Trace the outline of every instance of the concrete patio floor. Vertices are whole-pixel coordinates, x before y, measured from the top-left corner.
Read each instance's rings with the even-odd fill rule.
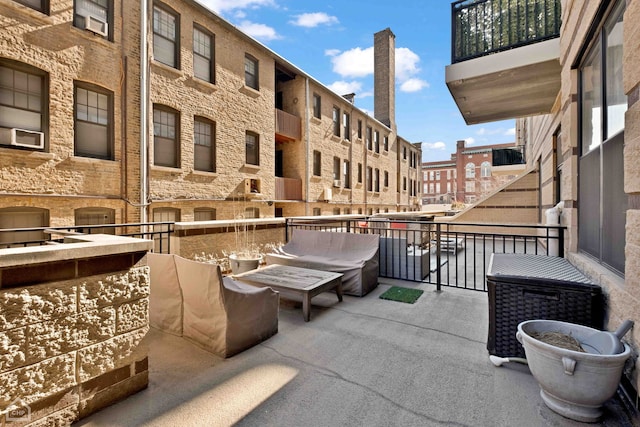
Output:
[[[281,302],[278,333],[263,343],[226,360],[217,357],[178,337],[151,330],[146,339],[149,346],[149,388],[76,424],[84,426],[295,426],[577,426],[590,425],[569,420],[549,410],[540,398],[538,385],[525,365],[511,363],[498,368],[490,363],[486,346],[488,326],[488,299],[486,293],[445,287],[438,293],[433,285],[380,278],[380,286],[363,298],[345,296],[344,302],[338,302],[335,294],[326,293],[314,298],[310,322],[304,323],[300,304],[285,300]],[[418,288],[426,291],[414,305],[377,298],[392,285]],[[595,426],[635,426],[616,398],[606,403],[604,419]]]

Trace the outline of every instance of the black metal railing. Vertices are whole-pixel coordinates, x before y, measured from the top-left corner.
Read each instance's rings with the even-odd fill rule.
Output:
[[[380,276],[384,277],[435,284],[438,291],[443,286],[455,287],[483,291],[487,291],[485,275],[488,270],[491,253],[523,253],[528,254],[562,256],[564,252],[564,226],[472,223],[453,223],[391,219],[372,217],[367,219],[357,220],[347,219],[319,220],[290,218],[286,222],[286,239],[288,240],[293,229],[312,229],[329,232],[333,231],[374,234],[380,235],[380,250],[379,254]]]
[[[452,64],[481,56],[554,38],[559,37],[561,21],[561,0],[459,0],[452,3]]]
[[[65,237],[76,234],[108,234],[154,240],[154,252],[163,253],[170,253],[170,238],[174,231],[174,222],[152,222],[150,223],[137,223],[67,226],[0,229],[0,248],[21,247],[63,243]]]

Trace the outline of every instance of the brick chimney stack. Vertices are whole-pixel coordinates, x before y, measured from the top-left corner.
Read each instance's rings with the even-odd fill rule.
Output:
[[[395,36],[389,27],[374,34],[374,117],[396,132],[395,113]]]

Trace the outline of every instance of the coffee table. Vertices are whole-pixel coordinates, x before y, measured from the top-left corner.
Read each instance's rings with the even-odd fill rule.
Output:
[[[342,278],[343,274],[325,271],[282,265],[273,264],[265,267],[232,276],[233,279],[239,281],[252,285],[260,287],[269,287],[280,292],[285,295],[290,294],[302,296],[303,312],[304,319],[307,323],[310,319],[310,312],[311,298],[321,293],[334,289],[340,302],[342,301]]]

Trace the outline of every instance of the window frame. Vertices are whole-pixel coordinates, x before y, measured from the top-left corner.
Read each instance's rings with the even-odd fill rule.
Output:
[[[180,53],[181,48],[180,43],[180,36],[181,32],[180,27],[180,14],[170,7],[160,2],[154,2],[153,7],[152,33],[153,39],[152,43],[153,49],[153,59],[167,66],[180,70],[180,66],[181,62]],[[174,18],[175,28],[174,40],[169,39],[168,37],[157,31],[156,22],[156,9],[161,12],[166,14]],[[156,37],[160,38],[167,41],[173,45],[173,50],[174,60],[172,65],[162,59],[159,59],[156,54]]]
[[[343,171],[343,180],[344,188],[351,188],[351,171],[350,162],[348,159],[344,159],[343,162],[342,169],[343,167],[342,173]]]
[[[193,137],[194,149],[194,162],[193,164],[194,170],[215,173],[217,169],[216,136],[216,124],[214,121],[202,116],[194,116],[194,133]],[[210,143],[209,148],[210,160],[209,158],[210,167],[205,169],[205,168],[198,167],[197,163],[200,156],[198,151],[205,151],[204,149],[198,150],[198,146],[207,146],[204,144],[198,144],[196,139],[197,135],[196,130],[196,123],[202,123],[211,126]]]
[[[0,114],[0,127],[24,129],[29,131],[40,132],[44,135],[44,146],[42,149],[36,148],[26,148],[5,144],[0,145],[6,148],[48,151],[49,147],[48,140],[49,130],[49,102],[50,98],[49,91],[49,73],[28,64],[6,59],[0,58],[0,66],[8,69],[15,73],[15,72],[27,74],[27,78],[34,77],[40,79],[40,85],[39,89],[40,99],[38,110],[30,108],[17,107],[15,104],[4,104],[0,103],[0,112],[4,108],[17,110],[19,112],[31,112],[39,115],[39,128],[36,129],[32,126],[25,126],[22,124],[11,123],[2,121],[2,114]],[[14,87],[10,88],[15,98],[15,94],[21,92]],[[27,96],[32,96],[26,91]]]
[[[343,138],[350,141],[351,139],[351,130],[350,119],[350,115],[347,111],[343,110],[342,114],[343,120],[343,134],[344,132]]]
[[[79,157],[84,157],[101,159],[106,160],[115,160],[114,104],[114,96],[113,92],[99,86],[84,82],[74,80],[74,156]],[[79,110],[78,91],[80,89],[100,95],[106,96],[107,100],[107,123],[105,126],[107,148],[105,146],[103,152],[107,153],[102,155],[78,150],[79,142],[78,122],[91,124],[93,126],[103,126],[93,121],[78,119]],[[89,104],[86,109],[89,109]]]
[[[313,106],[312,104],[313,112],[313,117],[317,119],[321,119],[321,106],[322,102],[321,97],[318,93],[313,93]]]
[[[27,0],[14,0],[15,2],[20,4],[24,6],[40,12],[47,15],[50,15],[50,1],[48,0],[39,0],[41,6],[37,7],[33,5]]]
[[[104,8],[106,17],[105,18],[105,22],[107,26],[107,35],[102,35],[95,33],[94,34],[106,40],[113,41],[114,15],[113,8],[114,10],[114,4],[113,0],[106,0],[106,7],[99,4],[94,0],[82,0],[93,4],[95,7]],[[78,14],[78,8],[79,0],[74,0],[73,11],[74,13],[73,24],[77,29],[85,30],[87,16]],[[101,20],[99,16],[94,18]]]
[[[192,43],[193,65],[193,74],[195,78],[215,85],[216,78],[215,71],[215,34],[214,34],[202,26],[194,23],[193,28]],[[208,58],[197,52],[196,51],[196,32],[200,33],[204,36],[209,38],[210,45],[208,53],[210,57]],[[208,70],[209,78],[204,78],[196,73],[196,57],[205,60],[209,62]]]
[[[158,166],[167,167],[179,169],[181,164],[180,134],[181,130],[180,122],[181,120],[181,115],[179,111],[163,104],[153,104],[153,138],[154,150],[153,165]],[[156,111],[173,115],[175,120],[174,121],[175,125],[173,142],[174,148],[175,161],[173,164],[165,163],[158,163],[158,137],[165,141],[169,141],[170,137],[161,136],[159,137],[156,133],[156,119],[155,115]],[[161,122],[159,125],[163,125]]]
[[[203,221],[211,221],[216,220],[217,216],[217,212],[216,208],[206,207],[197,207],[195,208],[194,209],[194,221],[198,222]],[[205,214],[203,213],[212,214],[213,214],[213,219],[198,219],[198,214]]]
[[[259,60],[255,57],[249,53],[245,53],[244,60],[244,80],[245,86],[258,91],[260,90],[259,77],[260,77],[259,66]],[[249,71],[247,67],[250,64],[254,65],[254,72]]]
[[[320,177],[322,176],[322,154],[319,150],[314,150],[313,153],[313,176]]]
[[[339,137],[340,137],[340,133],[341,112],[340,108],[336,106],[332,106],[332,132],[334,136]]]
[[[260,166],[260,136],[257,132],[247,130],[245,133],[245,164],[250,165],[256,166]],[[250,157],[250,151],[251,147],[249,147],[250,142],[249,141],[250,136],[255,138],[253,143],[254,145],[253,149],[255,157],[255,163],[252,163]]]

